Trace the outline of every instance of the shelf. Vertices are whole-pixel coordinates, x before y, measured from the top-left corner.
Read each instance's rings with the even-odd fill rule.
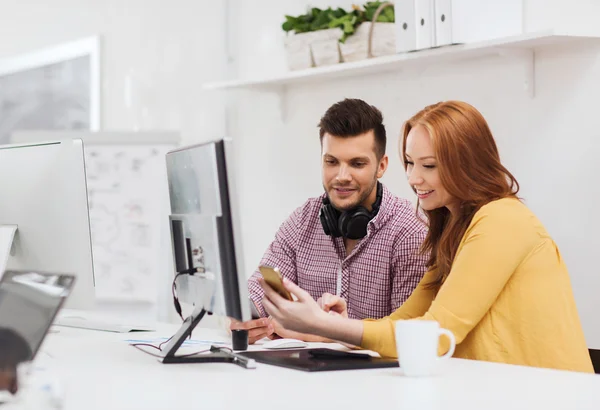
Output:
[[[524,88],[532,97],[534,93],[534,50],[544,47],[559,45],[575,45],[600,44],[600,36],[590,35],[557,34],[552,31],[545,31],[475,43],[453,45],[363,60],[350,63],[342,63],[334,65],[287,72],[267,78],[205,83],[202,87],[207,90],[249,89],[260,91],[278,91],[285,86],[303,83],[315,83],[337,78],[351,77],[397,71],[404,67],[417,67],[421,66],[425,68],[433,63],[442,63],[495,55],[512,56],[523,59],[524,63]]]

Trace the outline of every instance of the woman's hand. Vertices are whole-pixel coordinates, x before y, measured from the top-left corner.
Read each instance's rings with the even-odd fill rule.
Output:
[[[332,314],[336,313],[346,318],[348,317],[347,306],[346,301],[342,298],[338,296],[328,293],[324,293],[321,298],[319,298],[317,302],[320,308],[324,311]]]
[[[306,292],[290,281],[284,278],[283,283],[286,289],[295,296],[298,300],[293,302],[285,299],[282,297],[259,277],[259,283],[265,292],[265,296],[262,302],[265,309],[270,315],[286,329],[298,332],[314,334],[319,335],[320,323],[327,318],[327,314],[322,310],[314,299]]]
[[[308,342],[333,342],[330,339],[320,336],[304,333],[302,333],[286,329],[279,322],[272,317],[270,321],[273,326],[274,332],[269,338],[273,339],[277,337],[285,338],[289,338],[296,339]]]

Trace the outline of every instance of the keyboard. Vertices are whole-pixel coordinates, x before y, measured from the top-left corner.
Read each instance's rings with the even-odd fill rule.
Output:
[[[140,326],[129,323],[118,323],[117,321],[113,321],[98,319],[88,319],[78,316],[58,316],[53,324],[59,326],[78,328],[85,329],[111,332],[122,333],[134,332],[153,331],[157,330],[149,326]]]

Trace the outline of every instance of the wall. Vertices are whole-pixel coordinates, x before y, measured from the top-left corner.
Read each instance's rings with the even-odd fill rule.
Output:
[[[526,202],[541,219],[557,242],[570,268],[574,292],[590,347],[600,348],[600,326],[596,318],[600,307],[596,294],[600,286],[596,256],[599,246],[600,217],[595,208],[600,196],[600,188],[595,180],[600,168],[595,159],[600,151],[597,102],[600,95],[600,41],[589,47],[551,47],[537,53],[535,62],[536,96],[531,99],[523,90],[523,66],[517,59],[496,57],[433,66],[420,70],[407,69],[394,73],[287,87],[282,94],[270,93],[240,92],[230,94],[230,130],[244,156],[239,157],[242,215],[247,273],[253,270],[281,221],[307,198],[321,193],[320,172],[320,149],[316,125],[320,117],[331,104],[346,97],[362,98],[383,110],[389,137],[390,166],[383,180],[398,195],[413,199],[400,166],[397,138],[402,122],[427,104],[447,99],[465,100],[478,108],[488,120],[497,140],[503,161],[521,182],[521,193]],[[266,75],[286,70],[280,26],[283,15],[303,12],[308,1],[281,2],[273,0],[257,2],[233,1],[230,38],[237,75],[241,78]],[[582,12],[559,21],[567,10],[574,14],[575,2],[531,0],[524,5],[525,30],[536,31],[559,24],[562,30],[574,29],[576,21],[594,22],[589,15],[598,15],[598,5],[590,1],[579,2]],[[334,3],[325,1],[310,1],[315,7]],[[351,2],[334,2],[348,6]],[[256,25],[257,18],[266,23]]]
[[[206,95],[200,85],[205,80],[221,73],[225,67],[225,47],[223,31],[225,19],[224,2],[177,0],[167,2],[160,0],[57,0],[50,3],[40,0],[0,0],[0,59],[93,35],[100,35],[102,52],[102,105],[102,128],[112,130],[181,130],[185,142],[193,142],[221,134],[224,128],[223,113],[218,95]]]
[[[224,24],[226,19],[225,2],[213,1],[174,0],[167,2],[160,0],[59,0],[51,2],[39,0],[0,0],[0,58],[16,56],[28,52],[98,34],[101,40],[101,125],[104,130],[134,131],[139,130],[169,130],[180,131],[185,145],[222,135],[225,130],[223,96],[204,93],[201,83],[221,73],[226,69]],[[140,305],[137,311],[127,304],[107,305],[102,307],[132,317],[155,315],[156,306]],[[165,291],[165,304],[158,311],[163,320],[173,315],[170,285]],[[171,271],[165,271],[165,275],[171,275]]]

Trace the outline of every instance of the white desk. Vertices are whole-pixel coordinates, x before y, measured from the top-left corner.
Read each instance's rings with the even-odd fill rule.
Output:
[[[169,336],[178,327],[165,325],[155,334],[143,333],[118,334],[59,327],[59,332],[48,335],[35,363],[57,375],[65,392],[65,409],[184,409],[188,408],[217,409],[362,409],[458,409],[462,410],[499,409],[505,410],[528,409],[600,409],[600,376],[453,359],[446,362],[436,377],[419,379],[404,377],[400,369],[388,369],[310,373],[260,364],[253,371],[231,364],[164,364],[128,345],[125,339]],[[215,338],[215,332],[207,329],[196,329],[193,339]]]

